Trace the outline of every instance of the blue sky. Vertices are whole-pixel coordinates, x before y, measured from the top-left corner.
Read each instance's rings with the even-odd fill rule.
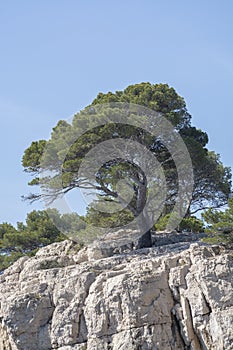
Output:
[[[21,201],[21,195],[29,193],[31,189],[27,185],[29,178],[23,171],[21,160],[24,150],[32,141],[47,138],[58,120],[67,118],[91,102],[99,92],[120,90],[131,84],[147,81],[154,83],[167,83],[175,88],[180,95],[184,97],[189,111],[192,115],[193,124],[207,132],[210,139],[209,148],[219,153],[224,164],[233,167],[232,147],[233,116],[233,2],[229,0],[218,1],[148,0],[105,1],[58,0],[24,1],[9,0],[0,2],[0,43],[1,47],[0,64],[0,103],[1,137],[0,155],[1,159],[0,204],[0,222],[12,222],[23,221],[30,210],[41,208],[39,204],[30,205]]]

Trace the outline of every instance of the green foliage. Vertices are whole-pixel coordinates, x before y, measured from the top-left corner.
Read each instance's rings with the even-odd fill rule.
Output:
[[[191,126],[191,116],[187,111],[186,105],[184,99],[178,95],[174,89],[165,84],[158,84],[143,83],[128,86],[124,91],[117,91],[115,94],[110,92],[106,94],[100,93],[92,104],[98,104],[112,102],[128,102],[142,105],[161,113],[171,122],[180,133],[189,151],[193,163],[194,179],[194,189],[189,214],[193,214],[198,211],[211,207],[220,207],[226,204],[229,193],[231,189],[231,173],[230,168],[223,166],[218,155],[213,152],[210,152],[205,148],[208,142],[208,135],[201,130]],[[170,158],[167,149],[147,136],[146,142],[150,149],[155,153],[157,158],[163,166],[169,191],[173,195],[167,201],[166,206],[169,213],[174,205],[177,193],[177,175],[175,172],[175,164],[171,161],[166,161]]]
[[[171,212],[177,199],[178,191],[178,178],[175,164],[167,148],[162,144],[160,140],[153,137],[142,128],[123,125],[118,123],[95,127],[77,139],[76,134],[87,126],[91,128],[95,119],[99,118],[98,113],[87,108],[75,115],[71,125],[61,120],[53,130],[50,141],[43,141],[33,142],[29,148],[25,150],[23,158],[23,165],[26,171],[35,176],[29,185],[38,185],[41,180],[38,179],[41,170],[55,170],[62,167],[61,177],[63,188],[60,188],[60,180],[55,174],[49,181],[50,198],[51,202],[59,196],[76,188],[81,188],[86,186],[84,179],[79,176],[79,169],[85,155],[99,143],[112,138],[114,134],[118,138],[129,139],[145,145],[147,149],[153,153],[162,166],[166,180],[168,194],[163,215]],[[230,180],[231,176],[230,169],[223,166],[218,155],[213,152],[209,152],[206,147],[208,140],[207,134],[191,125],[191,117],[187,110],[184,99],[176,93],[174,89],[165,84],[158,84],[142,83],[129,86],[123,91],[110,92],[106,94],[100,93],[90,106],[114,102],[129,102],[147,107],[162,114],[174,125],[174,129],[180,133],[190,153],[193,165],[194,179],[194,191],[188,214],[190,215],[209,207],[220,207],[226,204],[231,186]],[[133,218],[142,212],[146,198],[151,194],[146,186],[146,180],[145,175],[138,167],[126,160],[120,159],[114,159],[105,163],[95,174],[95,183],[91,184],[92,188],[106,201],[114,201],[118,196],[116,187],[120,180],[127,178],[128,184],[134,191],[132,199],[123,212],[117,216],[102,214],[101,220],[98,214],[92,212],[88,213],[87,221],[92,218],[93,222],[100,222],[104,227],[110,223],[114,227],[122,220],[121,224],[127,220],[128,210]],[[46,145],[50,147],[50,152],[43,160],[43,169],[40,163],[42,154]],[[27,197],[31,201],[39,199],[42,195],[32,194]],[[143,114],[140,118],[140,125],[143,125]],[[114,106],[117,116],[120,111]],[[185,223],[191,227],[193,223]],[[124,198],[119,198],[124,203]],[[73,140],[70,144],[67,140]]]
[[[132,103],[144,106],[161,113],[175,126],[179,129],[185,125],[189,125],[190,120],[191,116],[187,111],[186,105],[184,99],[176,93],[175,89],[170,87],[166,84],[151,84],[148,82],[128,86],[124,91],[116,91],[115,93],[109,92],[107,94],[99,93],[96,98],[93,102],[93,104],[102,104],[112,102],[125,102]]]
[[[46,211],[38,211],[34,210],[28,214],[26,220],[26,224],[19,222],[16,229],[11,224],[5,223],[0,224],[0,271],[4,269],[10,265],[20,257],[24,255],[28,255],[30,256],[34,255],[39,248],[55,242],[63,240],[66,238],[54,225],[52,220],[48,215]],[[54,215],[56,212],[54,209]]]
[[[14,251],[16,252],[11,252],[11,254],[7,255],[1,255],[0,253],[0,272],[5,269],[9,267],[11,265],[21,257],[25,255],[25,254],[21,252],[18,252]],[[1,252],[1,248],[0,250]]]
[[[4,239],[3,238],[6,233],[11,234],[13,234],[17,232],[17,231],[11,224],[7,223],[4,223],[0,224],[0,239]]]
[[[179,225],[176,229],[180,232],[185,231],[196,233],[204,232],[204,225],[202,221],[194,216],[190,216],[190,217],[183,218]],[[162,216],[155,225],[155,230],[157,231],[161,231],[165,230],[169,220],[171,216],[171,214],[167,214],[163,216]]]
[[[31,143],[30,147],[25,150],[24,155],[22,159],[22,164],[26,172],[32,173],[36,173],[38,170],[40,166],[40,160],[47,142],[44,140],[38,140],[40,141],[35,141]],[[34,185],[38,184],[39,180],[36,176],[29,184]]]
[[[134,217],[133,217],[132,213],[128,210],[124,210],[114,213],[101,212],[92,208],[93,207],[89,207],[87,210],[87,215],[86,213],[85,221],[89,224],[91,224],[98,227],[108,228],[113,228],[118,227],[124,225],[126,225],[132,221]]]
[[[228,233],[233,231],[233,199],[229,199],[228,204],[228,208],[224,211],[217,210],[211,208],[205,211],[202,215],[203,218],[208,225],[209,229],[215,232],[221,231],[224,233]]]
[[[47,209],[47,213],[49,213],[50,218],[52,218],[53,223],[57,224],[56,225],[62,232],[71,237],[76,235],[77,231],[79,231],[83,229],[85,229],[86,226],[84,217],[77,215],[79,214],[73,213],[60,215],[57,210],[51,209]]]
[[[202,215],[202,216],[204,220],[207,224],[207,232],[211,233],[210,237],[207,239],[211,242],[215,241],[220,242],[231,244],[233,244],[233,199],[229,199],[228,204],[228,208],[223,211],[212,209],[211,208],[205,211]],[[213,233],[215,234],[213,237]]]
[[[185,218],[180,222],[178,230],[179,229],[181,231],[186,231],[190,232],[199,233],[204,232],[205,229],[202,220],[199,219],[193,216],[190,217]]]
[[[213,234],[210,233],[208,237],[203,238],[202,240],[204,243],[213,244],[224,244],[230,247],[232,247],[233,243],[233,235],[232,233],[226,234],[228,235],[219,233]]]
[[[227,204],[228,197],[231,190],[231,171],[229,167],[224,167],[220,160],[220,156],[212,151],[208,151],[207,149],[198,147],[191,143],[190,144],[186,143],[190,153],[193,164],[194,177],[195,183],[191,205],[191,210],[192,214],[200,210],[207,209],[210,207],[218,208],[223,206]]]
[[[170,214],[167,214],[163,216],[155,223],[154,227],[156,231],[163,231],[165,230],[169,220],[170,216]]]

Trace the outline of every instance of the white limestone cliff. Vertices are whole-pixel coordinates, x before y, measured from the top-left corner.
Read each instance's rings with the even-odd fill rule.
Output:
[[[44,350],[48,349],[71,350],[178,350],[184,349],[227,350],[233,349],[233,253],[220,247],[204,245],[200,243],[178,243],[167,246],[140,249],[117,254],[101,249],[94,245],[76,252],[76,247],[70,240],[59,243],[55,243],[39,250],[35,257],[31,258],[24,257],[20,259],[0,276],[0,350]]]

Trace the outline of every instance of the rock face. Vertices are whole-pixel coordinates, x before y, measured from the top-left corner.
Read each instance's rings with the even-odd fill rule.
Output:
[[[0,276],[0,350],[46,350],[50,349],[71,350],[162,350],[200,349],[209,350],[233,349],[233,254],[215,246],[206,246],[200,243],[177,243],[166,246],[140,249],[112,255],[114,250],[108,251],[94,245],[77,252],[74,244],[68,240],[61,243],[56,243],[39,250],[35,257],[31,258],[24,257],[20,259]]]

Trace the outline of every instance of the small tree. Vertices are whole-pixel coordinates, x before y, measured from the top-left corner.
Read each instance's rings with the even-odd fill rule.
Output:
[[[37,250],[39,248],[55,242],[63,240],[66,238],[56,227],[46,211],[37,211],[35,210],[28,214],[27,213],[26,224],[19,222],[17,224],[17,228],[8,223],[4,223],[0,224],[0,271],[4,269],[10,265],[20,257],[24,255],[33,255]],[[54,215],[59,216],[58,212],[56,210],[52,210]]]

